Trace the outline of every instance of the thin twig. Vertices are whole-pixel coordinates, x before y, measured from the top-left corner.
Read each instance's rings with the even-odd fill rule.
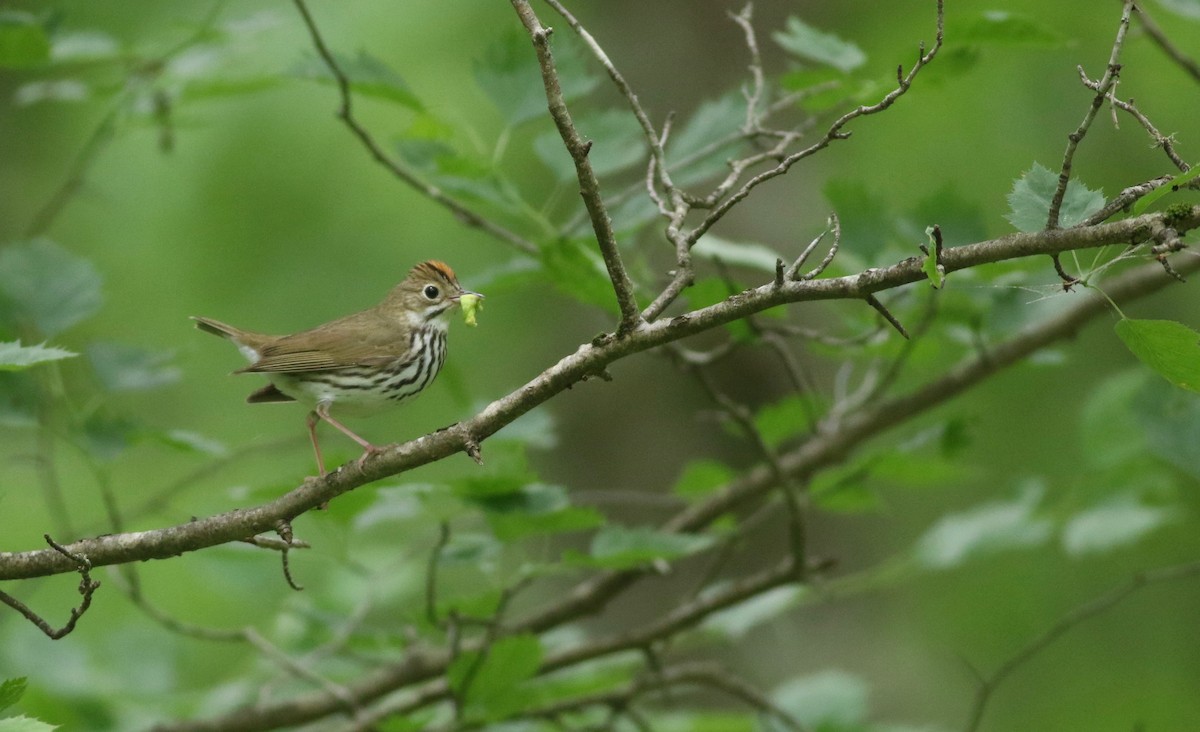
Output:
[[[1116,37],[1110,51],[1110,56],[1103,75],[1094,87],[1096,92],[1079,126],[1068,135],[1068,142],[1063,156],[1057,185],[1049,206],[1045,229],[1059,229],[1060,213],[1070,181],[1075,153],[1112,88],[1117,83],[1121,67],[1118,62],[1127,32],[1134,3],[1133,0],[1125,0],[1124,6]],[[1058,255],[1054,254],[1052,258],[1054,269],[1062,281],[1064,289],[1069,289],[1078,282],[1078,278],[1065,272]],[[1086,77],[1081,66],[1079,68],[1080,75]]]
[[[1168,39],[1156,22],[1147,15],[1145,9],[1140,5],[1135,5],[1135,15],[1151,39],[1162,49],[1164,53],[1196,80],[1200,83],[1200,63],[1185,54]]]
[[[1184,564],[1156,569],[1135,574],[1128,582],[1073,609],[1052,626],[1033,639],[1015,654],[999,666],[990,676],[981,678],[965,728],[965,732],[974,732],[978,729],[987,705],[998,686],[1016,670],[1066,633],[1087,620],[1105,612],[1148,585],[1200,575],[1200,562],[1192,562]]]
[[[80,577],[78,590],[82,598],[79,605],[70,611],[70,616],[66,624],[56,630],[44,619],[23,603],[7,593],[0,591],[0,601],[15,610],[27,619],[52,640],[58,640],[72,632],[78,621],[90,607],[94,592],[100,587],[101,583],[91,579],[90,572],[93,566],[86,556],[72,552],[56,542],[48,534],[43,536],[51,548],[76,564]]]
[[[590,216],[594,233],[614,291],[621,316],[618,334],[626,334],[637,328],[642,321],[631,281],[625,269],[617,243],[610,216],[600,193],[599,182],[588,157],[592,144],[583,140],[575,126],[564,99],[549,40],[552,29],[543,26],[527,0],[510,0],[530,36],[538,59],[550,113],[565,147],[574,164],[582,198]],[[657,134],[650,128],[650,136],[657,145]]]
[[[922,45],[917,61],[907,74],[899,78],[897,86],[876,103],[868,106],[859,106],[836,119],[817,142],[801,150],[785,156],[776,166],[749,179],[738,189],[712,208],[708,215],[688,234],[688,241],[693,245],[718,221],[722,218],[736,205],[746,198],[754,188],[767,181],[784,174],[794,165],[829,146],[833,141],[847,139],[851,134],[842,130],[846,124],[860,117],[876,114],[887,109],[908,91],[919,72],[934,59],[942,46],[944,34],[944,0],[937,0],[936,41],[927,53]]]
[[[315,22],[304,0],[293,0],[311,37],[315,49],[334,77],[340,95],[340,104],[337,115],[358,139],[374,159],[395,177],[419,193],[447,209],[462,223],[485,232],[526,254],[536,255],[541,250],[535,243],[495,222],[491,221],[422,179],[414,172],[387,154],[370,133],[353,115],[351,81],[325,43]]]

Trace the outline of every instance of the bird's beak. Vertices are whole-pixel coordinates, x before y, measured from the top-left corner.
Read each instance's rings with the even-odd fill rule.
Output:
[[[477,292],[464,290],[459,295],[452,298],[457,303],[463,295],[472,295],[477,297],[481,300],[486,298],[483,294]]]

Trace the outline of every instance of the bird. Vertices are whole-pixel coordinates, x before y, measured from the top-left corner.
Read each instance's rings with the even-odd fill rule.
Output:
[[[247,403],[299,402],[310,407],[306,422],[320,477],[327,474],[317,436],[317,424],[323,420],[364,448],[360,462],[381,449],[352,431],[332,414],[365,414],[410,400],[430,385],[445,363],[450,314],[466,301],[473,305],[484,296],[461,287],[452,269],[443,262],[432,259],[415,265],[378,305],[295,334],[276,336],[244,330],[207,317],[193,316],[197,329],[231,340],[251,364],[232,373],[263,373],[270,382],[247,397]]]

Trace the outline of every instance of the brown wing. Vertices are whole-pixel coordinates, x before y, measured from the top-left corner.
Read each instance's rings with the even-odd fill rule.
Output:
[[[340,369],[363,365],[379,365],[390,362],[402,356],[409,350],[408,329],[380,315],[373,309],[345,317],[309,330],[280,338],[262,349],[259,360],[241,371],[248,372],[303,372]]]

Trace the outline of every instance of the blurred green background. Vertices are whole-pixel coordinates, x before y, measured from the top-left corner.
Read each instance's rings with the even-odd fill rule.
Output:
[[[170,353],[179,378],[161,389],[99,394],[83,358],[63,363],[64,380],[77,409],[102,408],[158,430],[185,429],[247,454],[219,465],[146,513],[134,510],[215,458],[136,440],[101,469],[126,514],[126,531],[159,527],[260,502],[291,488],[312,469],[301,407],[243,404],[257,379],[226,375],[243,364],[232,346],[192,330],[188,315],[205,315],[266,333],[294,331],[373,304],[416,262],[435,257],[453,265],[462,283],[489,296],[477,330],[453,323],[448,370],[424,396],[396,412],[354,422],[355,430],[378,443],[407,440],[469,416],[614,324],[610,313],[572,298],[547,274],[508,280],[501,273],[528,260],[391,178],[336,118],[336,89],[296,72],[315,61],[301,18],[285,2],[209,3],[9,2],[4,7],[45,17],[59,32],[98,31],[128,53],[129,63],[81,61],[66,70],[90,84],[82,102],[18,103],[25,84],[61,76],[62,69],[0,70],[0,243],[21,242],[99,128],[101,141],[74,194],[42,235],[93,264],[103,281],[104,305],[94,316],[54,338],[52,344],[82,352],[97,341]],[[943,572],[914,573],[870,591],[788,612],[715,651],[728,664],[767,689],[797,675],[825,674],[845,705],[863,704],[867,719],[926,729],[959,729],[976,687],[971,666],[988,672],[1071,609],[1146,569],[1198,556],[1196,463],[1186,453],[1153,476],[1170,517],[1136,543],[1075,557],[1053,536]],[[885,220],[947,189],[971,204],[988,237],[1008,234],[1006,193],[1035,160],[1054,170],[1090,99],[1075,68],[1100,76],[1115,34],[1119,2],[947,2],[947,39],[990,9],[1028,17],[1053,34],[1043,42],[996,44],[944,56],[891,111],[852,123],[853,136],[764,187],[716,228],[720,237],[795,252],[825,225],[829,181],[854,181],[872,196],[844,222],[848,231],[871,215]],[[1128,413],[1098,424],[1095,397],[1135,364],[1105,321],[1086,329],[1050,363],[1013,369],[938,412],[963,424],[970,437],[949,480],[917,488],[885,480],[875,483],[876,509],[865,513],[816,512],[812,553],[837,559],[835,575],[867,569],[909,550],[941,517],[994,501],[1012,502],[1031,481],[1043,487],[1041,509],[1053,517],[1146,478],[1095,471],[1097,451],[1138,430]],[[413,597],[437,526],[418,522],[368,523],[361,514],[388,490],[454,479],[475,469],[463,455],[353,494],[295,522],[298,535],[316,546],[291,560],[306,594],[285,587],[274,557],[232,545],[138,568],[151,601],[186,621],[217,627],[257,626],[286,647],[303,648],[317,625],[347,615],[381,572],[392,577],[373,614]],[[348,56],[364,50],[399,74],[428,114],[364,97],[355,112],[389,152],[395,138],[434,118],[454,131],[453,142],[503,171],[542,219],[558,220],[580,208],[572,181],[558,181],[530,144],[551,127],[545,118],[513,130],[475,77],[489,50],[520,27],[507,2],[315,2],[310,6],[330,47]],[[174,714],[208,713],[243,695],[266,663],[251,648],[179,638],[140,614],[109,585],[72,636],[53,644],[12,613],[0,614],[0,677],[29,676],[23,711],[72,729],[129,729]],[[1194,629],[1200,588],[1184,580],[1151,587],[1071,632],[1003,684],[982,729],[1185,730],[1200,725],[1200,642]],[[755,451],[717,426],[703,392],[661,357],[641,355],[615,365],[613,383],[587,382],[533,413],[525,425],[554,447],[530,451],[538,476],[631,523],[653,523],[668,516],[671,504],[627,497],[664,493],[691,459],[718,458],[739,469],[754,464]],[[672,111],[681,119],[747,80],[745,49],[726,2],[608,0],[573,5],[659,124]],[[932,2],[755,2],[767,71],[783,73],[795,63],[769,37],[791,15],[857,43],[869,56],[864,74],[883,83],[933,35]],[[1134,29],[1123,55],[1120,95],[1133,98],[1190,161],[1200,96],[1195,83]],[[0,449],[0,551],[36,549],[54,524],[39,484],[38,432],[9,426]],[[1105,195],[1169,171],[1143,130],[1126,116],[1115,129],[1105,108],[1076,157],[1075,174]],[[110,531],[90,459],[62,444],[53,455],[73,527],[81,535]],[[741,400],[762,405],[786,390],[785,375],[771,358],[751,352],[720,371],[723,385]],[[74,578],[61,577],[3,587],[55,619],[74,601]],[[1048,262],[1036,261],[1010,292],[1030,308],[1063,304]],[[1128,314],[1200,323],[1191,284],[1132,307]],[[155,59],[208,24],[225,31],[176,55],[162,76],[140,82],[134,59]],[[113,101],[145,82],[172,99],[168,125],[147,110]],[[1200,24],[1148,3],[1180,48],[1200,49]],[[602,627],[639,623],[656,607],[652,598],[636,595],[614,607]],[[656,227],[624,242],[665,271],[671,255]],[[857,304],[793,307],[795,320],[819,328]],[[606,78],[578,109],[623,108]],[[825,389],[833,383],[837,360],[813,356],[811,367]],[[335,461],[357,454],[329,429],[325,442]],[[534,217],[511,211],[531,238],[545,235]],[[217,88],[230,79],[254,88],[236,95]]]

